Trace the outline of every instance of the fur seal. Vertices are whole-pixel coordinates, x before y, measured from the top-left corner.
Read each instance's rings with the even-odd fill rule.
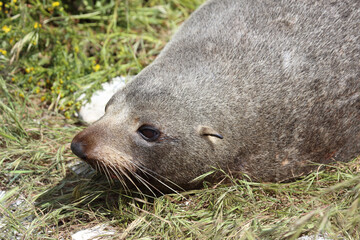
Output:
[[[107,104],[105,115],[98,121],[75,136],[70,147],[74,153],[98,170],[110,176],[166,192],[178,189],[191,189],[199,185],[191,180],[217,167],[236,176],[244,173],[256,181],[282,181],[303,175],[316,168],[312,163],[325,163],[350,160],[360,155],[360,0],[344,0],[340,1],[318,0],[301,1],[295,0],[210,0],[204,4],[184,23],[152,64],[145,68],[129,83],[115,94]]]

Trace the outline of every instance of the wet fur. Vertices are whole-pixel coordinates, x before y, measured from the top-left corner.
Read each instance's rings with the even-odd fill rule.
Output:
[[[123,89],[116,93],[108,104],[105,116],[75,137],[74,141],[81,142],[87,155],[86,160],[95,166],[99,164],[110,171],[115,167],[117,173],[126,179],[123,172],[128,171],[141,177],[148,185],[167,192],[170,188],[187,189],[196,187],[196,183],[188,183],[194,178],[216,167],[229,171],[234,175],[246,173],[255,181],[281,181],[305,174],[316,167],[308,163],[325,163],[350,160],[360,154],[360,38],[360,2],[356,0],[333,1],[325,0],[316,1],[234,0],[212,0],[201,6],[183,25],[153,63],[147,67]],[[149,143],[142,139],[136,131],[143,123],[157,127],[163,133],[158,141]],[[198,131],[203,125],[224,137],[223,139],[203,135]],[[116,149],[109,152],[104,149]]]

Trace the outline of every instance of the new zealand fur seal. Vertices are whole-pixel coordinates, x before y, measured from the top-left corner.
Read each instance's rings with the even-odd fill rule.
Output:
[[[325,163],[350,160],[360,155],[360,0],[333,1],[329,0],[211,0],[200,6],[180,28],[153,63],[140,72],[134,79],[114,95],[107,104],[105,115],[98,121],[78,134],[72,141],[71,148],[74,153],[95,168],[109,176],[166,192],[178,189],[190,189],[198,186],[193,179],[215,168],[220,168],[236,177],[245,174],[255,181],[281,181],[303,175],[317,167],[312,163]]]

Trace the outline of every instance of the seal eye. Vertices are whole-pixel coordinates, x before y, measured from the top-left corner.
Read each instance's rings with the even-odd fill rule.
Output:
[[[138,129],[138,132],[143,139],[150,142],[155,141],[159,138],[160,134],[160,131],[157,129],[153,127],[146,125],[142,126]]]

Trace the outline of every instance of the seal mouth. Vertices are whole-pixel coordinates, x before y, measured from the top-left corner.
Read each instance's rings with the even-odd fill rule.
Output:
[[[105,176],[110,184],[116,183],[120,183],[125,191],[127,191],[131,189],[134,190],[136,189],[139,193],[153,194],[155,196],[164,195],[164,192],[160,190],[158,184],[155,182],[162,182],[158,178],[154,178],[146,172],[140,168],[123,166],[117,166],[110,162],[105,162],[104,160],[84,159],[89,165],[99,173]],[[167,192],[177,192],[169,186],[165,184],[171,191]]]
[[[140,193],[152,194],[154,196],[164,195],[166,193],[178,193],[177,189],[184,191],[184,189],[171,181],[161,176],[154,172],[136,164],[130,161],[129,164],[123,164],[127,161],[123,159],[119,162],[123,163],[121,165],[117,165],[112,161],[108,159],[97,159],[87,158],[82,160],[86,162],[94,169],[99,173],[103,175],[107,178],[109,183],[120,183],[125,191],[131,190],[136,190]]]

